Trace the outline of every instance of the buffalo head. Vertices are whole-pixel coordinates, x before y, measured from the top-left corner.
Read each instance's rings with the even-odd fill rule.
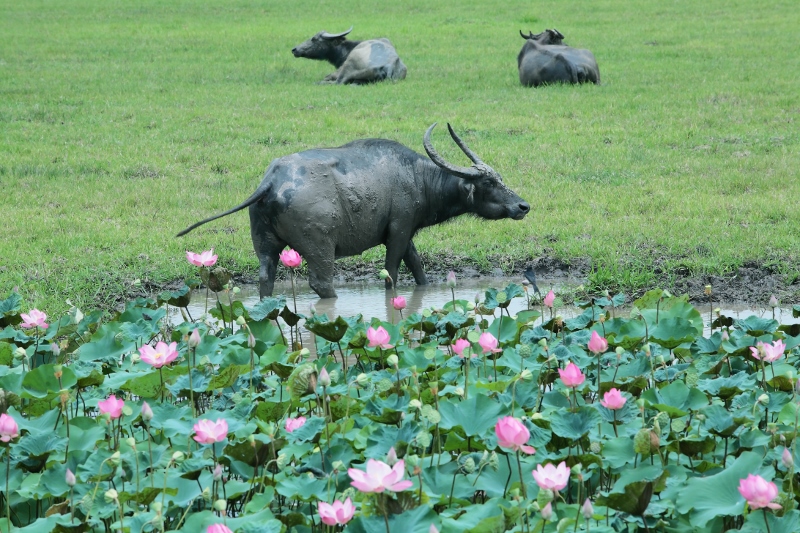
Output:
[[[546,29],[544,32],[534,35],[530,30],[526,36],[520,29],[520,34],[523,39],[529,40],[533,40],[542,45],[562,45],[564,37],[557,29]]]
[[[470,211],[483,218],[493,220],[508,218],[520,221],[530,210],[530,205],[505,185],[500,174],[480,159],[459,137],[448,123],[448,129],[451,136],[457,145],[474,164],[470,167],[461,167],[448,162],[441,157],[432,146],[430,136],[437,123],[433,123],[427,130],[423,139],[423,145],[430,159],[438,166],[449,173],[462,179],[463,183],[462,187],[471,205]]]
[[[352,31],[353,27],[344,32],[336,34],[332,34],[325,31],[321,31],[308,40],[298,45],[291,50],[295,57],[299,57],[311,59],[328,60],[334,47],[339,44],[345,41],[345,37]]]

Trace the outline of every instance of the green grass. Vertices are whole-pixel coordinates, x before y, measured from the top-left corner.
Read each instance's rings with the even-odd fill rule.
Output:
[[[526,220],[491,223],[468,218],[421,232],[415,242],[428,261],[451,256],[483,266],[508,267],[542,255],[590,259],[598,280],[644,282],[655,264],[667,272],[680,267],[696,272],[727,272],[746,261],[757,261],[794,275],[800,260],[800,182],[798,55],[789,38],[800,24],[800,14],[792,1],[661,2],[608,0],[586,3],[487,0],[460,5],[442,1],[301,3],[287,0],[261,2],[45,1],[0,1],[0,212],[4,216],[0,249],[0,295],[17,286],[30,304],[57,312],[67,303],[109,305],[141,279],[146,288],[192,273],[183,251],[215,248],[225,266],[250,275],[256,270],[246,212],[212,223],[179,240],[173,234],[193,222],[232,206],[251,194],[271,159],[312,147],[340,145],[360,137],[391,137],[422,153],[421,133],[433,122],[451,122],[475,152],[496,169],[534,208]],[[406,81],[363,87],[314,85],[333,69],[329,64],[293,58],[289,49],[320,30],[341,31],[354,24],[353,39],[389,36],[409,69]],[[522,88],[517,79],[516,56],[523,43],[517,30],[539,30],[556,26],[572,45],[593,49],[601,69],[602,86]],[[467,164],[442,128],[435,131],[434,144],[448,159]],[[380,260],[382,249],[365,253],[366,261]]]

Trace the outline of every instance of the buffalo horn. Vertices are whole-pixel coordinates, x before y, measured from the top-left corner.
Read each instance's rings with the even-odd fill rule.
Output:
[[[479,165],[483,163],[480,158],[469,149],[466,145],[454,131],[448,122],[448,129],[451,136],[456,143],[459,147],[468,157],[475,165]]]
[[[353,25],[347,31],[337,34],[331,34],[327,32],[323,32],[321,36],[322,38],[327,39],[334,39],[343,37],[350,33],[353,29]]]
[[[522,38],[527,40],[533,38],[532,32],[530,31],[529,30],[529,35],[527,36],[520,30],[519,32]]]
[[[482,177],[483,173],[477,169],[457,166],[445,161],[436,151],[433,147],[430,140],[430,136],[437,123],[433,123],[427,130],[423,139],[423,144],[426,151],[431,160],[438,166],[450,172],[455,175],[465,179],[474,179]],[[481,161],[471,152],[455,134],[448,123],[448,127],[453,138],[465,154],[477,164]]]

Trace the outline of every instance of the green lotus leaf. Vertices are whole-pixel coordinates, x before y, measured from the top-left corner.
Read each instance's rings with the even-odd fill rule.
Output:
[[[602,420],[601,416],[595,408],[587,406],[581,406],[576,411],[562,410],[556,411],[550,415],[550,419],[551,429],[553,433],[564,438],[573,440],[581,438],[592,430],[597,431],[597,426]]]
[[[499,418],[508,414],[508,408],[481,394],[474,394],[465,400],[458,402],[452,400],[440,402],[439,409],[442,419],[440,423],[440,429],[450,429],[457,426],[461,427],[467,437],[481,436],[495,426]]]

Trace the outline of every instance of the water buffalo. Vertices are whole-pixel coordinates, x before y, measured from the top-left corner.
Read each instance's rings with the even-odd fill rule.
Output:
[[[359,254],[382,243],[386,247],[385,268],[396,281],[401,260],[407,265],[418,285],[427,283],[421,260],[412,241],[413,236],[421,229],[467,213],[491,220],[509,218],[520,220],[529,212],[530,206],[504,184],[500,175],[476,156],[447,124],[453,140],[473,163],[471,167],[461,167],[445,161],[431,145],[430,138],[435,123],[424,133],[423,144],[429,159],[394,141],[382,139],[357,140],[338,148],[314,149],[281,157],[271,163],[256,191],[244,202],[225,212],[198,222],[180,232],[180,236],[205,223],[249,207],[252,241],[260,263],[260,294],[262,298],[272,294],[279,254],[287,245],[299,252],[307,261],[310,287],[322,298],[336,297],[332,282],[335,259]]]
[[[400,81],[406,77],[407,68],[400,59],[390,41],[385,38],[362,41],[350,41],[344,37],[352,31],[352,27],[343,33],[333,34],[323,31],[292,49],[293,56],[319,60],[325,60],[333,64],[338,69],[323,79],[322,83],[355,84],[371,83],[387,79]]]
[[[563,44],[563,35],[557,30],[548,29],[541,33],[534,36],[530,31],[527,36],[520,30],[520,34],[526,41],[518,56],[518,66],[520,82],[526,86],[536,86],[554,83],[584,83],[591,82],[599,85],[600,75],[598,66],[594,56],[589,50],[572,48]]]

